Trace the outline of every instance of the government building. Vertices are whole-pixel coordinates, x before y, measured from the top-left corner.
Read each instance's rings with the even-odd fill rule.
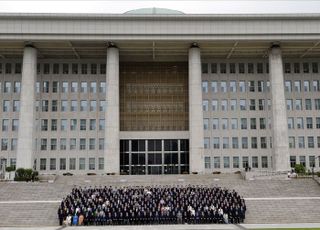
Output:
[[[34,168],[41,174],[60,174],[68,172],[76,174],[181,174],[241,171],[248,167],[257,171],[288,171],[296,164],[303,164],[307,169],[319,171],[320,145],[320,14],[193,15],[167,9],[152,8],[134,10],[121,14],[50,14],[0,13],[0,156],[1,170],[10,165],[19,168]]]

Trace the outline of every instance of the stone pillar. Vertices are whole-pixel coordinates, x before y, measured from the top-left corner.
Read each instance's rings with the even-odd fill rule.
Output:
[[[120,146],[119,133],[120,129],[119,108],[119,52],[117,47],[113,46],[109,46],[107,50],[106,78],[106,88],[107,86],[106,95],[106,102],[105,125],[105,148],[104,155],[105,169],[106,173],[114,173],[119,174],[120,170]]]
[[[204,171],[204,159],[203,155],[204,147],[204,142],[203,119],[202,105],[201,72],[201,61],[200,48],[194,43],[189,50],[189,81],[189,122],[190,144],[189,148],[190,154],[190,173],[194,172],[203,173]]]
[[[33,127],[35,119],[35,88],[37,72],[37,50],[30,45],[29,45],[24,48],[22,70],[21,90],[20,99],[19,129],[18,133],[17,156],[17,168],[33,168],[33,150],[34,136]]]
[[[272,108],[272,113],[273,149],[273,167],[275,171],[286,171],[290,170],[289,163],[288,131],[287,124],[286,104],[284,86],[284,78],[282,58],[281,50],[279,45],[273,45],[270,51],[269,55],[270,77],[271,88]]]

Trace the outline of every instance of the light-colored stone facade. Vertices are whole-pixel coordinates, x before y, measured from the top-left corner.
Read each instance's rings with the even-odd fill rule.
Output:
[[[64,15],[2,14],[0,20],[0,94],[1,146],[0,151],[1,165],[16,165],[20,167],[34,167],[42,173],[61,173],[65,172],[86,173],[120,173],[120,140],[149,140],[153,139],[170,140],[188,140],[189,172],[208,173],[215,171],[228,172],[242,170],[247,167],[257,170],[287,171],[296,163],[305,164],[307,168],[319,169],[320,128],[319,37],[319,15],[180,15]],[[189,131],[120,131],[119,67],[121,63],[177,62],[188,64],[189,83],[188,94]],[[148,155],[146,154],[144,168],[148,168]],[[162,163],[164,168],[164,152],[162,152]],[[272,48],[272,44],[281,44]],[[112,44],[109,49],[106,44]]]

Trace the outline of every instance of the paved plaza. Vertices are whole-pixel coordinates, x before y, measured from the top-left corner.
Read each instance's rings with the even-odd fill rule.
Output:
[[[212,186],[214,185],[236,190],[239,194],[245,198],[247,206],[247,212],[245,224],[277,224],[300,223],[320,223],[320,185],[311,179],[277,179],[244,181],[239,175],[231,174],[223,174],[221,175],[189,175],[143,176],[73,176],[69,177],[59,176],[54,183],[39,182],[35,183],[0,183],[0,214],[1,218],[0,225],[4,227],[11,226],[53,226],[58,227],[57,212],[58,207],[61,200],[65,195],[69,193],[74,186],[111,186],[162,185],[180,186],[194,184]],[[190,225],[181,225],[174,229],[197,229]],[[218,228],[226,227],[230,229],[238,229],[233,225],[223,226],[219,224]],[[127,228],[134,229],[138,227],[123,226],[116,229],[125,229]],[[201,225],[201,229],[206,229],[205,225]],[[96,226],[89,229],[100,229]],[[155,229],[155,225],[149,228]],[[148,229],[148,225],[143,227]]]

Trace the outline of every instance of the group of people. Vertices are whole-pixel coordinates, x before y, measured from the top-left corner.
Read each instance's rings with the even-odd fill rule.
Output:
[[[200,224],[223,223],[242,223],[245,218],[246,207],[245,202],[236,191],[218,187],[212,187],[193,185],[175,187],[169,186],[150,186],[146,187],[138,186],[117,188],[109,186],[103,187],[77,187],[73,188],[71,193],[62,200],[58,210],[58,216],[60,225],[114,225],[159,224]]]

